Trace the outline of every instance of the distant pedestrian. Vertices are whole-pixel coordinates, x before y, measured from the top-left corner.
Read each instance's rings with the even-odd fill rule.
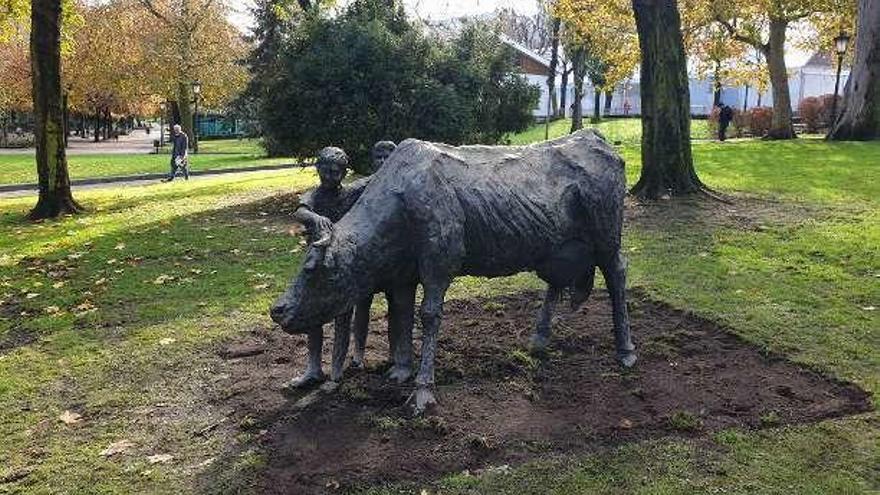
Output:
[[[733,120],[734,112],[732,108],[720,101],[719,106],[719,122],[718,135],[719,141],[725,141],[727,129],[731,121]]]
[[[162,181],[169,182],[173,180],[180,169],[187,181],[189,177],[188,164],[188,139],[187,134],[183,133],[180,125],[175,124],[172,128],[170,139],[172,146],[170,165],[170,175]]]

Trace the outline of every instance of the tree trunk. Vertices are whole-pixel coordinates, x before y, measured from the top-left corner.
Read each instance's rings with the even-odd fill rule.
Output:
[[[563,118],[567,117],[567,98],[568,76],[570,71],[567,66],[567,61],[563,65],[562,75],[560,87],[560,105],[559,112],[556,116]]]
[[[789,87],[789,78],[785,62],[785,43],[788,21],[776,19],[770,19],[769,40],[765,50],[773,96],[773,114],[771,126],[767,137],[771,139],[793,139],[795,135],[792,122],[792,111]]]
[[[613,89],[611,90],[606,90],[604,94],[605,94],[604,109],[604,115],[607,116],[611,114],[612,103],[613,95]]]
[[[596,86],[594,86],[594,105],[592,122],[596,123],[601,121],[601,99],[602,91]]]
[[[715,107],[719,106],[721,102],[721,98],[722,86],[720,77],[721,67],[721,62],[716,59],[713,77],[713,106]]]
[[[188,138],[188,141],[191,147],[194,142],[192,101],[192,97],[189,84],[182,82],[178,82],[178,88],[177,103],[180,115],[180,124]]]
[[[681,23],[676,0],[632,0],[637,26],[642,61],[640,77],[642,133],[642,166],[640,179],[630,192],[639,198],[654,199],[697,192],[703,187],[693,167],[690,136],[690,103],[686,59],[681,32]]]
[[[583,94],[583,84],[586,73],[586,54],[584,48],[578,48],[575,52],[572,59],[574,84],[574,97],[571,121],[571,125],[570,132],[574,132],[583,128],[582,102]]]
[[[559,41],[559,35],[561,22],[558,17],[553,17],[552,21],[551,42],[551,56],[549,66],[549,73],[547,79],[548,95],[550,99],[550,112],[547,116],[548,119],[558,114],[558,103],[555,90],[556,86],[555,83],[558,63]]]
[[[880,138],[880,1],[872,0],[860,0],[854,62],[851,72],[844,90],[844,96],[838,118],[827,138],[833,140],[866,140]]]
[[[101,121],[100,114],[101,116],[100,110],[96,110],[94,122],[94,142],[98,142],[100,139],[100,119]]]
[[[61,39],[60,29],[62,9],[61,0],[32,0],[30,41],[33,99],[35,122],[36,162],[39,185],[38,202],[28,215],[32,219],[52,218],[62,214],[80,212],[81,208],[72,197],[64,144],[64,120],[62,104],[60,43]]]

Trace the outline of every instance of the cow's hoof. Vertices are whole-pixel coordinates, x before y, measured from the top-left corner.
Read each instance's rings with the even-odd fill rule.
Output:
[[[410,366],[395,365],[387,372],[387,379],[392,380],[399,384],[404,383],[410,379],[412,375],[412,371]]]
[[[422,416],[431,408],[437,405],[436,400],[431,390],[426,387],[418,387],[410,396],[407,402],[412,406],[414,416]]]
[[[333,370],[331,371],[330,380],[334,382],[338,382],[341,381],[344,372],[340,369],[341,370]]]
[[[626,368],[630,368],[634,366],[637,360],[637,355],[633,350],[625,354],[618,355],[618,359],[622,367]]]
[[[319,371],[315,372],[308,372],[287,382],[282,388],[286,390],[299,390],[313,387],[325,381],[326,377],[323,372]]]
[[[535,333],[530,337],[529,342],[528,349],[530,353],[534,355],[538,355],[543,354],[546,350],[549,342],[548,338],[539,334]]]

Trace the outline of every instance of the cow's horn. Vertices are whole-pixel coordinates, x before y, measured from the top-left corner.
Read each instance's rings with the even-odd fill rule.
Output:
[[[326,247],[330,243],[332,235],[328,234],[326,235],[320,239],[312,243],[314,245],[312,246],[321,247]]]

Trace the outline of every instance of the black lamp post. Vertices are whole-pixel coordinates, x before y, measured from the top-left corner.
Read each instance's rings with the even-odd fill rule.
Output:
[[[160,148],[164,146],[164,119],[167,106],[166,102],[159,102],[160,114],[160,131],[159,144]]]
[[[843,58],[846,52],[851,37],[844,32],[842,30],[839,35],[834,38],[835,48],[838,58],[838,65],[836,75],[836,79],[834,92],[834,96],[832,102],[832,110],[831,112],[829,126],[833,126],[836,121],[837,115],[837,103]]]
[[[193,128],[193,154],[198,153],[198,106],[201,87],[201,83],[198,81],[194,81],[192,84],[192,89],[194,96],[194,103]]]

